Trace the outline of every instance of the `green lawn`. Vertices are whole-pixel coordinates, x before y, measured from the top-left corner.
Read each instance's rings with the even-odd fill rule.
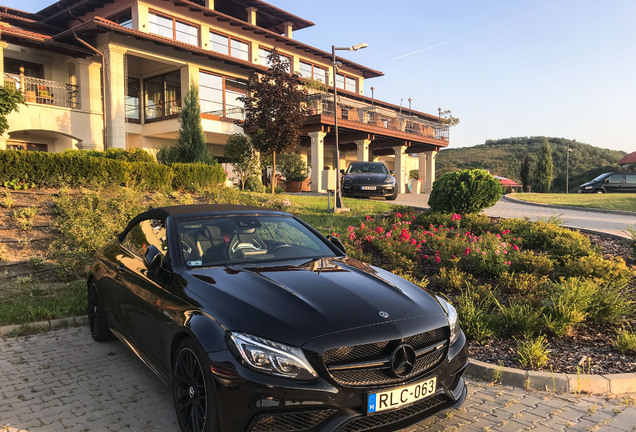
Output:
[[[564,194],[515,193],[507,196],[521,200],[537,203],[555,205],[559,205],[600,209],[628,211],[636,212],[636,194],[580,194],[576,193]]]
[[[335,232],[344,233],[349,225],[359,225],[360,218],[388,211],[393,205],[383,200],[362,200],[343,198],[343,206],[352,210],[349,212],[335,214],[327,210],[327,196],[322,196],[285,195],[293,204],[293,208],[292,213],[311,225],[325,235]],[[331,203],[333,206],[333,199]]]

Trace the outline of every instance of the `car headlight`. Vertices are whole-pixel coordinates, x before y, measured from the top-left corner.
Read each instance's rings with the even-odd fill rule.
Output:
[[[450,330],[450,345],[454,344],[457,340],[459,336],[461,331],[458,318],[457,312],[455,308],[451,304],[441,297],[437,296],[437,299],[441,305],[445,310]]]
[[[384,181],[385,184],[391,184],[395,182],[395,178],[392,176],[387,176]]]
[[[585,188],[585,190],[589,190],[593,188],[593,186],[585,186],[584,190]]]
[[[245,334],[232,332],[229,337],[238,350],[242,358],[248,366],[258,371],[279,376],[298,379],[311,379],[318,376],[307,360],[300,348],[290,346],[259,337]]]

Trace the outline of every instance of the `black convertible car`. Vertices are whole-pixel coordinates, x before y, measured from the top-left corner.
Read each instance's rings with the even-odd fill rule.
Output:
[[[388,200],[394,200],[397,198],[398,190],[396,186],[396,180],[393,176],[393,172],[388,170],[382,162],[352,162],[348,167],[346,171],[341,170],[342,178],[341,190],[343,196],[384,197]]]
[[[328,239],[298,219],[285,212],[250,207],[219,205],[193,205],[153,209],[136,216],[119,236],[98,253],[88,275],[88,307],[90,331],[98,342],[116,336],[147,364],[162,380],[172,385],[176,415],[183,431],[348,431],[396,430],[414,423],[441,410],[461,405],[467,394],[462,374],[467,364],[465,337],[459,326],[455,310],[448,302],[397,276],[346,256],[341,243],[335,238]]]

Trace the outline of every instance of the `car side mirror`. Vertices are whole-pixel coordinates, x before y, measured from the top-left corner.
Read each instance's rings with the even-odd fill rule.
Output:
[[[149,271],[153,270],[157,268],[161,265],[162,258],[163,256],[160,250],[154,245],[149,245],[144,254],[144,263],[146,267]]]
[[[390,174],[393,175],[394,175],[394,170],[390,170]]]
[[[340,173],[343,174],[345,174],[345,170],[344,169],[340,169]]]
[[[340,239],[334,236],[330,235],[327,236],[328,240],[335,246],[344,253],[346,253],[346,249],[344,245],[340,240]]]

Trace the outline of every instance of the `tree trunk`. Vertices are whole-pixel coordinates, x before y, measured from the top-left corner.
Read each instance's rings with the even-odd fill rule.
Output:
[[[272,195],[276,192],[274,190],[276,186],[276,152],[273,152],[272,157],[272,168],[271,187],[271,193]]]

